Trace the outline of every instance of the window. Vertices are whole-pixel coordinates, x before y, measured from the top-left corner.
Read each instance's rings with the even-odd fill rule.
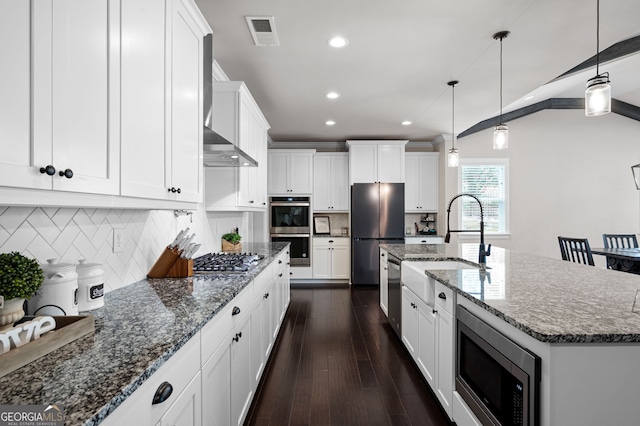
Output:
[[[459,176],[460,192],[473,194],[481,200],[483,206],[485,233],[502,234],[508,233],[508,204],[506,199],[508,192],[508,159],[466,159],[460,161]],[[461,230],[479,230],[480,209],[476,201],[469,197],[461,197],[460,222]]]

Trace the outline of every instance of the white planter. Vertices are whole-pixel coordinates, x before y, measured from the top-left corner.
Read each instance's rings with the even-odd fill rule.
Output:
[[[4,308],[0,308],[0,330],[12,327],[14,323],[24,317],[25,313],[23,309],[23,304],[25,299],[19,298],[13,298],[15,299],[4,300],[3,307]]]

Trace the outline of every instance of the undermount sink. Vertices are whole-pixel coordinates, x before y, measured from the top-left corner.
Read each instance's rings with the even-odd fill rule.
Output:
[[[471,269],[479,269],[480,266],[457,260],[430,261],[406,260],[401,263],[401,275],[402,283],[429,305],[433,306],[435,294],[435,280],[424,273],[428,270],[448,270]]]

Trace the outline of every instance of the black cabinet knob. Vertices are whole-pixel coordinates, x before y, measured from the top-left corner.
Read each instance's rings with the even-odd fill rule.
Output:
[[[440,292],[438,296],[441,299],[446,300],[446,296],[444,292]]]
[[[279,277],[282,277],[284,275],[281,273],[280,272]],[[289,274],[292,275],[292,273]]]
[[[181,192],[181,188],[177,188],[177,193],[180,194]]]
[[[165,381],[159,386],[154,395],[152,403],[153,405],[162,403],[168,399],[171,395],[173,391],[173,387],[170,383]]]
[[[45,173],[50,176],[52,176],[54,175],[56,171],[54,167],[51,165],[47,165],[46,167],[42,167],[39,169],[40,173],[45,174]]]
[[[254,203],[254,201],[252,200],[250,200],[249,203]]]
[[[65,169],[64,171],[60,171],[58,176],[65,177],[70,180],[73,176],[73,171],[70,169]]]
[[[241,311],[239,307],[235,306],[234,307],[232,310],[232,315],[236,315],[240,314]]]
[[[282,264],[282,260],[279,260],[278,263],[281,264]]]
[[[263,296],[264,299],[268,299],[269,295],[269,293],[265,293]]]

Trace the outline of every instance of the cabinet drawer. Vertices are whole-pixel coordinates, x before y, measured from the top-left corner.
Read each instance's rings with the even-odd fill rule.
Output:
[[[442,309],[444,309],[448,312],[453,315],[453,307],[455,303],[455,295],[454,291],[440,282],[436,281],[435,284],[435,298],[436,304]]]
[[[233,326],[231,311],[233,307],[233,299],[229,304],[222,309],[217,315],[202,328],[201,333],[201,354],[202,364],[206,363],[209,358],[213,354],[223,341],[224,337],[230,332]]]
[[[253,283],[254,293],[254,298],[258,298],[263,294],[264,290],[272,280],[275,273],[276,268],[273,263],[266,268],[255,278]]]

